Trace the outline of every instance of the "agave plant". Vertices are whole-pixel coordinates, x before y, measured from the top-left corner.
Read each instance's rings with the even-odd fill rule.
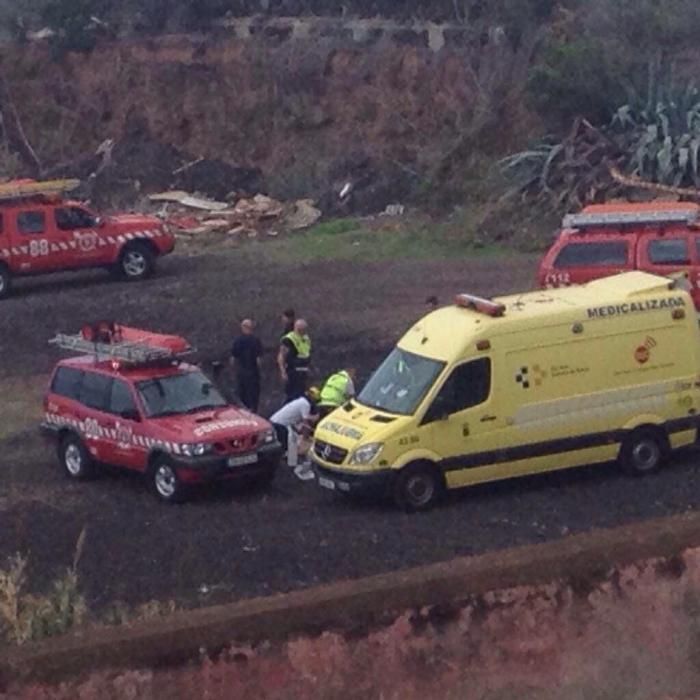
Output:
[[[633,174],[653,182],[675,186],[700,186],[699,156],[700,152],[700,90],[691,84],[686,89],[641,109],[628,104],[619,108],[613,118],[611,125],[612,132],[625,141],[626,150],[631,154],[629,165]]]
[[[515,191],[546,200],[557,208],[579,206],[603,196],[616,196],[622,186],[610,173],[614,169],[645,182],[678,188],[700,188],[700,91],[693,84],[681,89],[671,89],[639,104],[631,102],[617,109],[610,123],[597,128],[584,119],[577,119],[570,133],[563,141],[545,140],[530,149],[501,160],[501,166],[513,182]]]

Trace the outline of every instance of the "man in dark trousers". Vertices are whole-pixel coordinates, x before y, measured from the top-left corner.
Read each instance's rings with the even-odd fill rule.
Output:
[[[286,403],[304,395],[307,387],[307,382],[310,368],[311,352],[311,341],[308,334],[308,327],[305,319],[296,319],[293,330],[282,337],[277,360],[280,376],[284,384]]]
[[[234,340],[231,351],[232,360],[236,375],[237,394],[245,407],[254,412],[258,411],[260,392],[260,364],[263,351],[261,342],[254,333],[255,325],[252,319],[244,319],[240,324],[241,334]]]

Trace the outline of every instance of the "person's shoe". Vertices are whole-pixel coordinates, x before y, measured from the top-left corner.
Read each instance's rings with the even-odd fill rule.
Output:
[[[304,481],[311,480],[315,478],[315,474],[310,464],[306,463],[298,466],[294,469],[294,473],[300,480]]]

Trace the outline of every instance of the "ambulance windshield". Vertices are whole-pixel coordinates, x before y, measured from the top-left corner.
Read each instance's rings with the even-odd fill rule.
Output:
[[[363,405],[392,413],[407,415],[412,415],[445,366],[445,363],[411,353],[396,347],[372,376],[358,397],[358,401]]]

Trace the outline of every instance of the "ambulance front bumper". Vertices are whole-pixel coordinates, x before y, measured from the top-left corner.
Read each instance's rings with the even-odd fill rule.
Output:
[[[317,479],[320,486],[329,490],[349,494],[380,496],[385,496],[389,494],[394,473],[392,469],[384,469],[365,473],[339,469],[331,469],[321,464],[318,460],[314,459],[313,464]]]

